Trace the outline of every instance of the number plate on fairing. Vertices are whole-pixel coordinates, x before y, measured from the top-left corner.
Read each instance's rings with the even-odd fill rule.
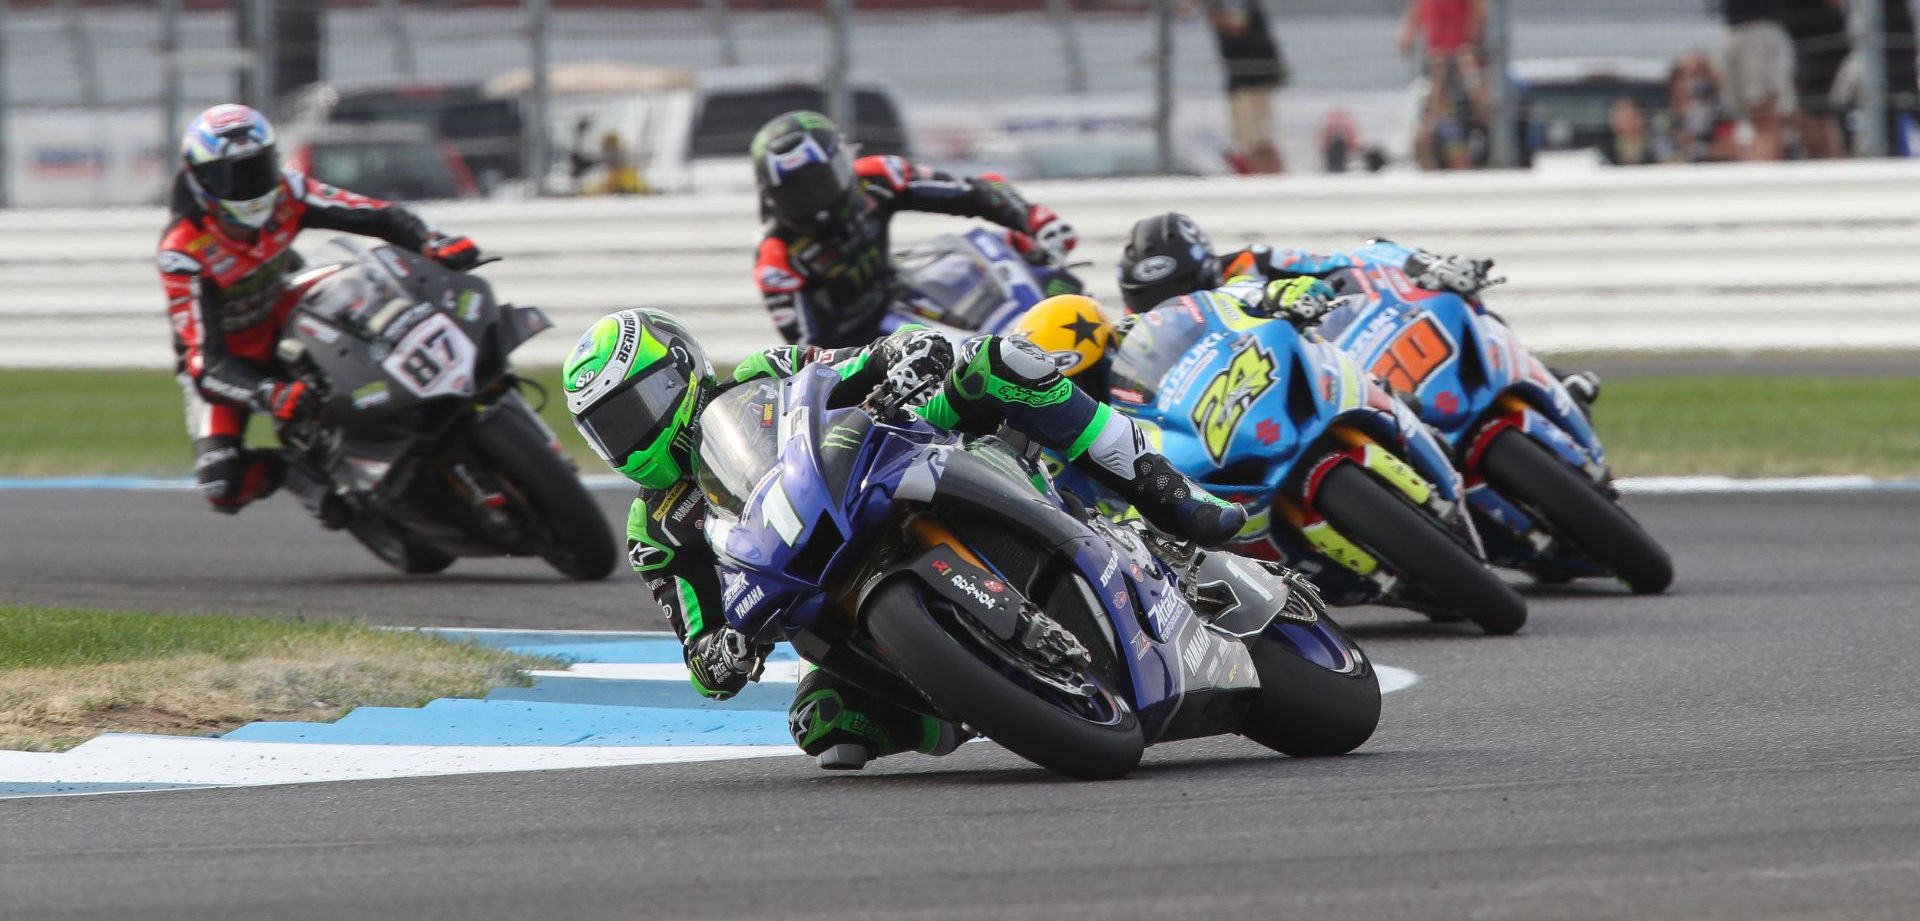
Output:
[[[478,351],[473,342],[450,317],[443,313],[434,313],[406,333],[382,364],[382,368],[403,386],[419,398],[446,396],[471,396],[474,391],[473,365]]]

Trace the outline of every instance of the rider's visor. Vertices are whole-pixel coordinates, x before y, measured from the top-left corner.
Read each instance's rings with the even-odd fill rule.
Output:
[[[793,157],[785,165],[776,159],[771,171],[775,181],[768,187],[768,196],[776,217],[789,222],[808,222],[825,212],[831,212],[855,184],[854,168],[847,148],[843,146],[828,156],[811,139],[805,144],[786,155],[768,154],[770,158]]]
[[[673,422],[690,383],[684,372],[673,362],[661,362],[656,368],[628,380],[574,418],[574,425],[597,454],[611,465],[622,466],[633,452],[652,448]]]
[[[195,181],[208,193],[220,199],[234,201],[257,199],[273,191],[281,179],[278,156],[269,148],[250,156],[234,159],[222,159],[191,165]]]

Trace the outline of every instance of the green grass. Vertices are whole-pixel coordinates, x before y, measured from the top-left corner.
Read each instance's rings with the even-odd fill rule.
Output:
[[[1860,473],[1887,476],[1920,476],[1920,378],[1711,376],[1620,377],[1608,381],[1595,417],[1617,472],[1626,475],[1721,473],[1740,476]],[[167,373],[141,371],[88,372],[0,370],[0,476],[115,474],[181,475],[190,472],[192,459],[183,429],[179,390]],[[562,400],[554,396],[542,413],[587,472],[604,470],[569,424]],[[555,390],[553,369],[530,369],[527,375]],[[271,443],[271,434],[256,420],[254,443]]]
[[[1860,473],[1888,477],[1920,477],[1920,378],[1828,378],[1698,377],[1622,378],[1607,383],[1595,410],[1596,425],[1615,471],[1625,475],[1723,474],[1741,477]]]
[[[218,732],[261,719],[331,720],[358,706],[419,706],[440,697],[478,697],[495,687],[525,683],[523,670],[558,665],[554,660],[446,640],[433,634],[381,629],[355,622],[158,613],[130,613],[0,604],[0,747],[59,751],[106,731],[194,734]]]
[[[0,476],[72,476],[101,474],[180,475],[191,473],[193,463],[180,388],[168,372],[118,370],[0,369]],[[555,394],[541,413],[585,470],[597,470],[602,466],[573,429],[557,391],[558,372],[552,369],[535,369],[527,374]],[[271,427],[256,415],[248,435],[249,444],[274,445]]]

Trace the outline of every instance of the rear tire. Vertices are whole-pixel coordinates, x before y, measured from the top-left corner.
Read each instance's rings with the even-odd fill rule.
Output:
[[[400,572],[412,575],[421,575],[437,573],[446,569],[455,561],[455,557],[429,546],[402,532],[389,522],[379,517],[356,516],[346,527],[352,536],[378,558]]]
[[[1432,594],[1441,605],[1472,620],[1490,635],[1513,634],[1523,626],[1527,618],[1526,602],[1478,558],[1425,513],[1354,464],[1340,462],[1326,476],[1315,499],[1319,511],[1338,532],[1363,546],[1390,570]]]
[[[1337,673],[1309,661],[1272,638],[1262,637],[1249,647],[1261,687],[1241,726],[1242,736],[1293,757],[1326,756],[1349,753],[1367,741],[1376,729],[1382,704],[1377,675],[1369,661],[1354,673]]]
[[[537,428],[519,416],[513,407],[507,407],[472,427],[472,445],[497,465],[496,473],[524,500],[520,512],[534,516],[542,534],[537,535],[538,553],[550,566],[572,579],[584,581],[603,579],[613,570],[619,554],[605,515],[580,481],[575,470],[552,451]]]
[[[1632,517],[1576,471],[1521,432],[1509,429],[1496,435],[1483,454],[1479,469],[1500,494],[1511,497],[1544,519],[1548,527],[1619,578],[1637,595],[1664,592],[1673,580],[1673,567],[1667,552]]]
[[[865,623],[883,658],[922,693],[944,717],[963,722],[1023,758],[1048,769],[1085,780],[1123,777],[1137,765],[1144,751],[1144,736],[1136,715],[1117,693],[1112,698],[1120,708],[1119,718],[1110,726],[1092,722],[1051,704],[981,659],[981,653],[952,637],[928,609],[911,579],[899,578],[880,588],[865,605]]]

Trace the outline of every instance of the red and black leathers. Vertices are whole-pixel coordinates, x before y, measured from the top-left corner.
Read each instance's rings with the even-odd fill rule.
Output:
[[[890,306],[909,293],[898,290],[890,262],[889,222],[897,210],[930,212],[985,219],[1014,231],[1013,244],[1022,251],[1032,245],[1027,235],[1059,220],[1051,209],[1028,203],[1000,177],[959,178],[915,164],[897,156],[868,156],[855,161],[858,189],[839,208],[831,221],[797,226],[770,220],[757,254],[756,279],[777,328],[787,341],[832,348],[865,344],[887,331],[882,324]]]
[[[275,347],[294,302],[286,296],[286,279],[299,268],[299,258],[290,246],[301,229],[313,228],[369,235],[416,251],[447,243],[428,224],[404,207],[347,192],[288,169],[272,219],[256,233],[221,220],[202,208],[181,177],[176,177],[171,200],[171,222],[160,239],[157,259],[177,356],[176,371],[184,391],[200,489],[216,510],[231,512],[274,491],[284,477],[284,465],[278,453],[243,448],[246,423],[255,406],[290,415],[302,405],[303,394],[276,378]]]

